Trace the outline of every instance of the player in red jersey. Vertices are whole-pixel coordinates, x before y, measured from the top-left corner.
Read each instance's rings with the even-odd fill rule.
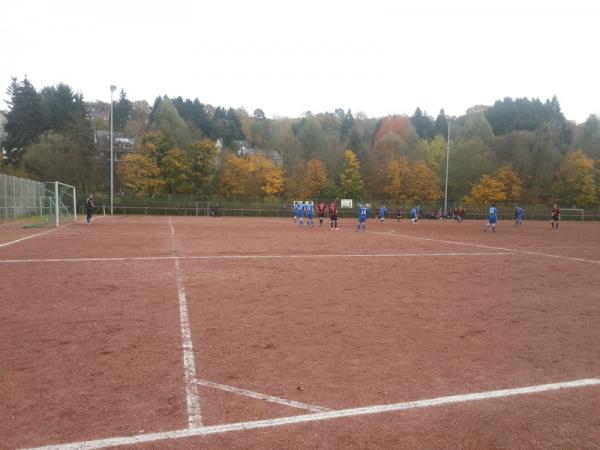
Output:
[[[331,202],[329,206],[329,212],[331,224],[331,230],[338,230],[337,223],[337,207],[335,203],[336,202]]]
[[[551,219],[552,229],[558,230],[559,226],[560,216],[560,210],[556,204],[555,204],[551,214]]]
[[[324,201],[320,201],[317,206],[317,212],[318,214],[320,227],[323,223],[323,220],[325,215],[326,205]]]

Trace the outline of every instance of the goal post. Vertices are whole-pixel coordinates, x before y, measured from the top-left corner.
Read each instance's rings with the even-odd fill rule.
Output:
[[[46,186],[48,205],[50,215],[54,217],[54,223],[56,227],[59,227],[62,222],[67,221],[77,222],[77,205],[76,190],[73,186],[56,181],[54,182],[47,182]]]
[[[585,213],[584,209],[582,208],[561,208],[561,219],[574,220],[579,220],[584,221]]]

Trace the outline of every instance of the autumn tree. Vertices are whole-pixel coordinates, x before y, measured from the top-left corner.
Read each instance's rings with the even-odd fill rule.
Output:
[[[230,153],[226,159],[223,165],[221,177],[221,192],[230,197],[244,197],[271,198],[277,196],[283,191],[284,183],[283,170],[270,160],[261,155],[255,155],[244,158],[240,158]]]
[[[598,203],[598,185],[596,180],[598,176],[598,170],[594,166],[594,161],[586,156],[584,152],[579,149],[569,153],[562,159],[559,170],[557,183],[558,189],[557,193],[562,202],[575,206],[584,206]]]
[[[227,156],[223,164],[220,178],[221,192],[228,197],[243,197],[248,195],[248,186],[250,182],[251,171],[246,161],[230,153]]]
[[[304,191],[307,198],[317,198],[324,195],[328,187],[328,182],[326,169],[323,161],[312,159],[307,162],[304,183]]]
[[[218,150],[214,142],[208,139],[203,139],[190,145],[189,151],[189,155],[191,162],[192,180],[196,193],[205,194],[211,192],[213,186],[216,169],[216,159],[218,154]]]
[[[274,198],[283,192],[284,182],[283,170],[279,167],[271,160],[261,155],[254,155],[247,158],[251,174],[250,180],[254,182],[255,185],[260,197]]]
[[[165,180],[161,177],[161,172],[158,166],[147,154],[139,153],[131,153],[123,157],[119,163],[117,172],[122,184],[138,197],[154,197],[164,191],[165,185]]]
[[[523,184],[518,174],[511,166],[503,165],[496,171],[495,178],[503,184],[506,196],[506,200],[512,202],[517,202],[523,197]]]
[[[424,161],[419,161],[413,165],[410,178],[411,194],[411,200],[417,203],[422,202],[434,202],[438,200],[442,197],[442,192],[439,186],[439,179],[431,169],[427,165]]]
[[[408,160],[405,156],[392,161],[388,165],[386,171],[386,182],[385,193],[391,198],[398,202],[403,203],[407,202],[411,195],[410,188],[410,168]]]
[[[464,199],[465,203],[470,204],[486,204],[505,201],[506,199],[506,194],[504,191],[504,186],[502,182],[490,175],[483,175],[478,183],[472,186],[470,193]]]
[[[364,191],[364,186],[360,171],[360,164],[355,153],[350,150],[346,150],[344,154],[344,165],[342,173],[340,175],[340,192],[343,197],[348,198],[357,198],[363,195]]]
[[[162,160],[161,168],[160,168],[166,184],[167,192],[175,194],[186,194],[191,192],[193,188],[192,175],[192,169],[191,164],[187,156],[183,151],[176,147],[167,152],[165,156]]]

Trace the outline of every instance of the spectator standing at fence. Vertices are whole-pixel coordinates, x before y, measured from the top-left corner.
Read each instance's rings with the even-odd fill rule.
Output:
[[[93,198],[92,194],[86,201],[86,216],[87,214],[86,222],[87,224],[91,224],[93,212],[93,209],[95,206],[93,199]]]
[[[560,217],[561,213],[559,208],[558,207],[555,203],[551,214],[551,219],[552,229],[558,230],[559,226]]]

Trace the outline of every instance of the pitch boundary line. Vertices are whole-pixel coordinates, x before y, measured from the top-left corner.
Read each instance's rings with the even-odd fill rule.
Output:
[[[600,264],[600,260],[595,260],[558,255],[554,255],[545,253],[499,247],[497,247],[481,244],[477,244],[465,242],[450,241],[446,240],[397,234],[378,232],[370,232],[373,234],[402,238],[435,242],[474,247],[508,252],[512,254],[522,254],[540,256],[582,262]]]
[[[197,386],[195,382],[196,376],[196,368],[188,309],[187,301],[182,272],[180,265],[180,258],[174,258],[175,274],[178,293],[180,316],[180,326],[181,330],[184,374],[188,420],[188,426],[190,429],[198,427],[202,425],[202,420],[199,396]],[[175,232],[169,216],[169,222],[171,233],[171,239],[175,239]]]
[[[591,378],[555,383],[508,389],[463,394],[406,402],[345,409],[301,415],[212,426],[208,426],[128,436],[77,442],[26,449],[29,450],[60,450],[93,449],[137,444],[233,432],[290,425],[295,424],[387,413],[406,410],[432,407],[524,395],[594,386],[600,385],[600,378]]]
[[[195,380],[196,384],[217,389],[236,394],[283,405],[295,408],[307,410],[315,412],[321,412],[332,411],[332,409],[326,408],[316,405],[289,400],[274,396],[244,389],[238,388],[209,381],[197,379]]]
[[[517,252],[458,252],[444,253],[436,252],[434,253],[401,253],[379,254],[317,254],[295,255],[217,255],[195,256],[161,256],[115,257],[79,258],[13,259],[0,260],[0,264],[36,263],[53,262],[73,262],[77,263],[84,262],[138,261],[182,260],[225,260],[266,259],[299,259],[322,258],[385,258],[447,256],[498,256],[517,255]]]
[[[0,247],[4,247],[7,246],[33,238],[50,233],[57,230],[56,229],[55,227],[54,229],[48,230],[43,232],[28,236],[12,241],[0,244]]]

